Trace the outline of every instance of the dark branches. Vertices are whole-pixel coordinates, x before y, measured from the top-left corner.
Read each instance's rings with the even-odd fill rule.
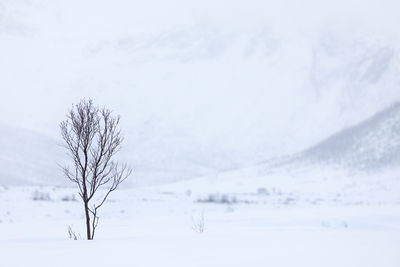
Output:
[[[101,109],[93,105],[92,100],[82,100],[77,104],[68,112],[66,120],[60,123],[61,134],[64,141],[64,145],[72,161],[72,169],[68,166],[62,167],[64,175],[71,181],[77,184],[79,190],[79,194],[84,204],[86,217],[87,239],[93,239],[95,231],[99,221],[98,210],[104,203],[110,194],[131,174],[132,170],[125,164],[121,164],[113,160],[114,156],[120,150],[123,139],[119,127],[120,116],[113,116],[111,111],[105,108]],[[93,198],[101,187],[106,191],[97,204],[92,202]]]

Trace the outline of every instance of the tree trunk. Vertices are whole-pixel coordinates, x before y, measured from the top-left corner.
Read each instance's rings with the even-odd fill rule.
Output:
[[[87,238],[89,240],[91,240],[92,239],[90,225],[90,216],[89,212],[88,203],[86,200],[84,203],[85,210],[86,222]]]

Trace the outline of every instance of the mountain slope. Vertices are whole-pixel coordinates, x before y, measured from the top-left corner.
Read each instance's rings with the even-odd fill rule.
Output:
[[[396,103],[388,108],[376,114],[370,118],[352,127],[350,127],[331,136],[323,141],[308,149],[296,156],[297,160],[318,163],[338,165],[343,167],[367,170],[373,170],[390,167],[400,166],[400,103]]]
[[[65,184],[64,178],[61,178],[61,170],[57,167],[57,163],[61,163],[63,155],[58,142],[51,138],[46,136],[29,130],[16,128],[4,125],[0,126],[0,145],[1,149],[0,154],[0,185],[15,185],[38,184],[50,184],[54,185],[61,184]]]
[[[125,139],[122,155],[135,171],[135,183],[163,182],[194,177],[247,166],[267,159],[302,151],[335,132],[360,122],[400,99],[400,29],[399,2],[391,0],[372,0],[367,2],[359,0],[335,1],[326,4],[316,0],[266,0],[205,1],[160,0],[138,1],[115,0],[112,4],[106,1],[89,1],[3,0],[0,4],[0,71],[1,81],[0,122],[15,126],[14,130],[25,129],[43,134],[59,141],[58,124],[72,104],[84,97],[90,97],[100,105],[105,105],[121,115],[121,126]],[[18,167],[21,162],[18,155],[27,153],[23,150],[31,145],[26,141],[16,141],[28,143],[20,148],[3,148],[1,154],[6,167],[12,163],[11,155],[15,155],[14,167]],[[39,173],[50,169],[34,162],[34,158],[25,158],[38,172],[34,177],[45,176]],[[19,171],[22,176],[32,176],[27,168],[9,169],[10,176]],[[14,138],[12,131],[8,134],[0,133],[0,139]],[[42,154],[51,158],[50,151]]]

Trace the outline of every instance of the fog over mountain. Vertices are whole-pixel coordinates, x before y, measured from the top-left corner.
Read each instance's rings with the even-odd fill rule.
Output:
[[[392,105],[400,100],[400,24],[398,1],[271,1],[212,1],[122,1],[86,1],[0,0],[0,113],[0,183],[24,181],[52,183],[59,179],[57,165],[63,158],[58,126],[70,106],[85,97],[93,98],[96,103],[109,107],[122,116],[121,126],[126,138],[121,156],[134,167],[136,183],[172,181],[248,166],[276,157],[308,151],[318,160],[327,161],[332,156],[344,165],[367,164],[371,167],[380,166],[379,162],[398,162],[398,143],[394,144],[395,150],[386,150],[386,144],[397,142],[398,120],[391,120],[399,105]],[[368,157],[384,142],[385,155],[371,165]],[[390,126],[380,127],[388,121],[396,121]],[[362,140],[354,141],[355,135]]]
[[[378,170],[386,167],[396,167],[400,166],[400,103],[397,103],[392,106],[378,113],[364,122],[344,130],[331,136],[322,142],[305,151],[299,155],[300,159],[319,162],[360,169],[369,170]]]

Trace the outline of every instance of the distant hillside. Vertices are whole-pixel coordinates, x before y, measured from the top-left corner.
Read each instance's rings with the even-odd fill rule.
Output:
[[[295,160],[305,161],[315,163],[324,163],[337,165],[345,167],[367,170],[371,170],[400,165],[400,103],[396,103],[390,107],[378,113],[357,125],[350,127],[335,134],[314,146],[297,155]]]
[[[60,137],[57,126],[73,103],[84,97],[90,97],[99,105],[108,107],[121,116],[121,129],[126,136],[120,156],[134,168],[134,176],[125,185],[164,183],[248,167],[269,159],[294,154],[310,147],[332,134],[364,120],[400,99],[400,15],[400,1],[391,0],[349,1],[288,0],[182,1],[175,0],[125,1],[90,1],[0,0],[0,75],[1,79],[0,118],[0,181],[59,181],[52,176],[60,174],[55,159],[60,153],[56,144]],[[314,161],[346,161],[348,156],[328,147],[324,151],[306,153],[305,158]],[[350,145],[347,154],[355,153]],[[16,126],[8,129],[3,124]],[[372,139],[369,147],[375,148]]]
[[[61,172],[56,163],[61,159],[62,153],[58,145],[56,140],[32,131],[23,129],[18,129],[0,124],[0,145],[1,149],[0,154],[0,185],[42,184],[62,184],[66,182],[61,177]]]

